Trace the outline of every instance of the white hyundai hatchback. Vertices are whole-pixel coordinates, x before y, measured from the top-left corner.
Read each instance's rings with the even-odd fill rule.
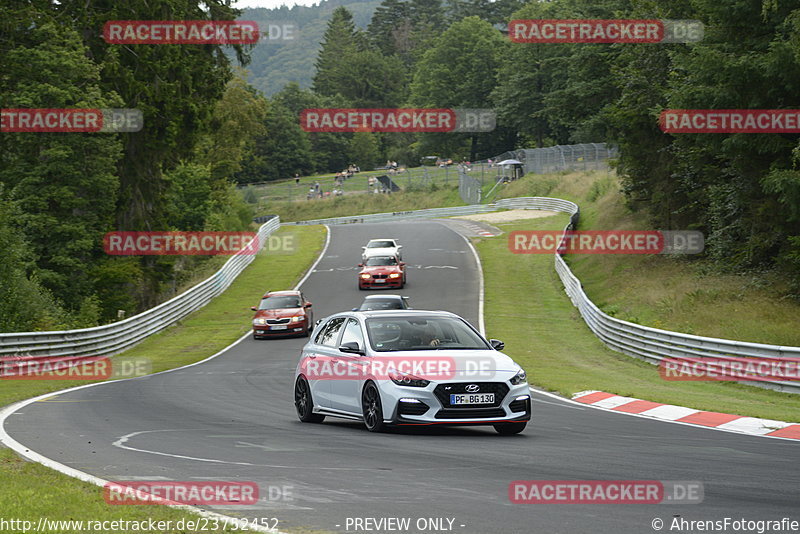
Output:
[[[525,371],[509,357],[502,353],[503,343],[497,340],[487,340],[463,318],[449,312],[413,310],[346,311],[320,321],[302,351],[295,375],[294,400],[299,419],[304,422],[321,422],[328,416],[361,420],[371,432],[383,431],[388,425],[492,425],[501,434],[515,434],[523,431],[531,415],[531,399]]]

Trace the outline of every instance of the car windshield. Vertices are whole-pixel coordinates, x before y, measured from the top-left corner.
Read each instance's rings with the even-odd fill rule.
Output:
[[[411,317],[399,317],[371,318],[366,321],[368,336],[373,351],[382,352],[447,349],[452,350],[481,350],[490,349],[486,342],[471,328],[464,321],[452,317],[415,316]]]
[[[389,266],[398,265],[397,259],[393,257],[375,256],[367,259],[365,263],[366,266]]]
[[[376,310],[401,309],[405,308],[403,301],[401,299],[389,298],[384,298],[382,299],[369,299],[364,301],[360,308],[361,311]]]
[[[368,243],[367,248],[394,248],[395,246],[394,242],[386,240],[382,240],[378,241],[372,241]]]
[[[271,310],[275,309],[298,308],[302,307],[299,296],[272,296],[271,297],[263,298],[260,303],[259,310]]]

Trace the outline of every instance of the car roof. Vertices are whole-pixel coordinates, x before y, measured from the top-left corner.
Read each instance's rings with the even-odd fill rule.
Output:
[[[369,242],[380,241],[392,241],[396,242],[398,240],[395,238],[373,238],[375,239],[370,239]]]
[[[406,297],[401,295],[395,294],[380,294],[376,295],[370,295],[366,296],[364,300],[385,299],[399,299],[408,298]]]
[[[459,316],[453,313],[445,311],[422,310],[416,309],[395,309],[393,310],[377,310],[361,311],[345,312],[347,313],[367,319],[374,317],[389,317],[387,316],[404,317],[406,316],[411,317],[416,316],[420,317],[424,316],[429,317],[446,317],[459,318]]]

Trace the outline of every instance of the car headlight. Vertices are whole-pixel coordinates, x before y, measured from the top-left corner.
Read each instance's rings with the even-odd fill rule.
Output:
[[[364,279],[368,279],[372,276],[369,274],[365,273],[360,275],[360,278]]]
[[[430,380],[421,379],[417,377],[395,371],[391,371],[388,373],[391,380],[396,384],[401,386],[416,387],[426,387],[430,384]]]
[[[256,325],[265,325],[266,323],[266,319],[264,318],[256,318],[253,320],[253,324]]]
[[[527,378],[526,373],[523,369],[520,369],[520,370],[515,376],[510,379],[510,383],[513,385],[518,385],[526,382]]]
[[[399,278],[401,275],[397,273],[391,273],[390,275],[389,273],[389,278],[394,279]]]
[[[295,316],[291,318],[291,322],[299,322],[303,320],[304,320],[305,316],[301,316],[303,315],[299,316]]]

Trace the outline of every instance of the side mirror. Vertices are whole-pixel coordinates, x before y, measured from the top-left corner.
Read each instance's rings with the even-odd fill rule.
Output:
[[[496,339],[490,339],[489,342],[493,349],[498,351],[503,350],[504,346],[504,342],[501,341]]]
[[[363,249],[361,250],[366,250],[367,247],[365,246],[360,247]]]
[[[403,245],[398,245],[397,247],[398,249],[403,248]]]
[[[258,311],[257,307],[253,306],[252,306],[249,308],[253,311]]]
[[[360,267],[364,267],[364,264],[362,263],[360,263],[356,266]]]
[[[405,266],[406,264],[406,263],[402,261],[400,262],[399,263],[400,266]]]
[[[349,353],[363,355],[365,354],[363,350],[361,350],[357,342],[349,342],[341,344],[338,348],[339,351],[345,353]]]
[[[359,311],[359,308],[352,308],[351,311]]]
[[[310,308],[312,307],[312,303],[311,302],[307,302],[304,304],[304,308]]]

